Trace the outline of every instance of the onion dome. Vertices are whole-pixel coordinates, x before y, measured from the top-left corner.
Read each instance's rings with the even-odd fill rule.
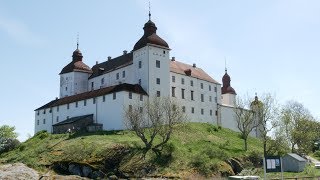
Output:
[[[65,66],[60,73],[61,74],[63,74],[71,72],[79,72],[92,73],[92,71],[90,67],[84,63],[82,62],[83,56],[80,50],[77,48],[73,53],[72,58],[72,62]]]
[[[158,45],[164,47],[169,48],[169,46],[166,41],[165,41],[156,34],[157,27],[156,27],[155,23],[154,23],[149,19],[150,20],[146,23],[145,24],[143,30],[144,28],[144,34],[135,45],[133,49],[134,50],[140,49],[141,48],[145,46],[149,43],[150,44]]]
[[[221,89],[222,94],[235,94],[236,96],[236,91],[232,88],[230,83],[231,81],[231,79],[227,72],[227,70],[225,70],[225,73],[222,79],[223,85]]]

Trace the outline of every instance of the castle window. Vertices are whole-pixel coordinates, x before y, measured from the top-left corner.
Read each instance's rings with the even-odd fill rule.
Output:
[[[215,111],[215,115],[218,116],[218,111]]]
[[[209,91],[211,91],[211,85],[209,85]]]
[[[194,107],[192,107],[191,110],[192,113],[196,112],[195,111]]]
[[[193,86],[193,80],[190,81],[190,86]]]
[[[163,51],[163,54],[167,53],[165,52],[167,51]]]
[[[217,97],[215,97],[215,103],[217,103]]]
[[[181,78],[181,84],[184,84],[184,78]]]
[[[37,120],[37,125],[39,125],[39,120]]]
[[[77,109],[78,105],[78,101],[75,102],[75,106]]]
[[[217,92],[217,87],[214,87],[214,92]]]
[[[156,60],[156,67],[159,68],[160,68],[160,61],[158,60]]]
[[[191,91],[191,100],[194,100],[194,91]]]
[[[43,114],[46,114],[46,109],[44,109],[43,112]]]
[[[156,78],[156,83],[160,85],[160,78]]]
[[[171,91],[172,97],[175,97],[175,87],[172,87],[172,93]]]
[[[203,88],[203,83],[200,84],[201,88],[202,90]]]
[[[139,112],[142,113],[143,113],[143,107],[139,107]]]
[[[122,78],[125,78],[125,71],[122,71]]]
[[[212,102],[212,96],[209,96],[209,102]]]
[[[182,112],[185,112],[186,109],[185,106],[182,106]]]
[[[139,69],[142,68],[142,62],[140,60],[139,62],[138,66],[139,64]]]
[[[50,108],[49,111],[49,113],[52,113],[52,108]]]
[[[129,99],[132,99],[132,92],[129,92]]]
[[[119,77],[119,73],[116,73],[116,78],[118,81]]]
[[[144,95],[140,94],[140,101],[143,101],[143,96]]]
[[[91,90],[95,89],[94,88],[94,82],[91,82]]]
[[[114,92],[113,95],[113,99],[116,99],[116,92]]]
[[[97,103],[96,102],[96,98],[94,96],[93,100],[93,104]]]
[[[212,116],[212,110],[210,110],[210,116]]]
[[[37,115],[39,115],[39,111],[37,111]]]
[[[69,102],[67,105],[67,109],[69,109]]]
[[[57,106],[57,112],[59,112],[59,106]]]
[[[105,102],[105,95],[103,95],[103,102]]]
[[[201,109],[201,115],[205,114],[204,113],[204,109]]]
[[[101,85],[105,84],[104,83],[104,78],[102,78],[101,81]]]
[[[44,120],[43,118],[43,124],[47,123],[46,122],[45,118]]]
[[[67,87],[65,87],[65,91],[67,91]]]
[[[84,101],[84,106],[86,106],[86,98]]]
[[[184,95],[185,89],[181,89],[181,98],[184,99],[186,97]]]
[[[161,93],[160,95],[160,91],[157,91],[157,97],[160,97]]]
[[[59,122],[59,116],[56,117],[56,122]]]
[[[201,94],[201,102],[204,102],[204,94]]]
[[[172,82],[175,82],[175,76],[172,76]]]

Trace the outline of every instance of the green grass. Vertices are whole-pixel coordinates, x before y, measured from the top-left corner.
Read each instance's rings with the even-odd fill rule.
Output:
[[[206,175],[211,175],[230,171],[230,166],[224,161],[230,158],[239,157],[245,157],[251,151],[255,151],[262,152],[262,144],[257,138],[248,138],[248,151],[244,152],[244,144],[238,133],[227,129],[221,128],[205,123],[187,123],[189,124],[176,126],[173,134],[170,140],[164,149],[162,157],[156,157],[152,151],[147,154],[145,159],[141,158],[143,145],[139,138],[132,131],[106,131],[79,135],[75,134],[73,135],[63,134],[55,135],[44,133],[37,134],[32,138],[23,143],[16,149],[0,156],[0,163],[6,163],[21,162],[40,171],[46,171],[53,163],[62,161],[84,163],[100,169],[106,169],[105,162],[109,160],[111,162],[119,162],[117,169],[126,172],[133,172],[144,166],[152,166],[157,168],[156,175],[176,175],[183,176],[183,175],[197,172]],[[130,150],[129,153],[125,149]]]

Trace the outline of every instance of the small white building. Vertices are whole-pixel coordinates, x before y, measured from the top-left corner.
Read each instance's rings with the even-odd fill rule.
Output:
[[[223,86],[195,64],[189,65],[175,59],[175,57],[170,57],[170,48],[166,41],[160,38],[156,33],[157,27],[150,19],[144,26],[144,34],[137,42],[131,52],[124,51],[123,54],[115,58],[108,57],[107,61],[96,64],[91,68],[83,62],[83,56],[77,45],[77,49],[73,53],[71,62],[64,67],[60,73],[60,97],[40,107],[35,110],[35,133],[41,130],[45,130],[49,132],[53,132],[53,125],[66,124],[70,118],[77,119],[82,119],[78,117],[93,117],[92,121],[96,124],[102,125],[103,130],[115,130],[124,129],[123,120],[124,107],[127,107],[137,101],[144,101],[153,96],[159,96],[175,98],[182,106],[182,111],[187,114],[191,122],[207,122],[238,131],[235,122],[233,108],[236,96],[236,92],[230,85],[231,78],[226,72],[222,79]]]

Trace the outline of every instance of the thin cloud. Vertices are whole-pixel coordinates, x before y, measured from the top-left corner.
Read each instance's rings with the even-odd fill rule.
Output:
[[[32,32],[30,30],[26,24],[17,20],[4,17],[0,15],[0,31],[2,31],[5,33],[17,42],[22,44],[29,45],[33,45],[38,46],[43,45],[45,41],[41,38],[36,35]]]

